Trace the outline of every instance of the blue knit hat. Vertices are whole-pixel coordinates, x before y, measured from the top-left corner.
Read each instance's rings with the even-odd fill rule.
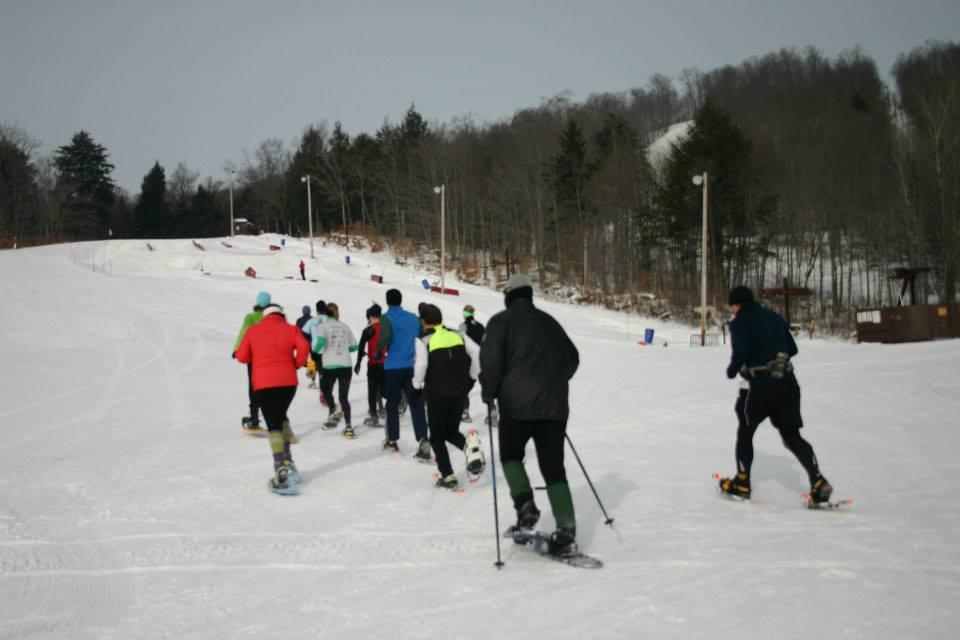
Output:
[[[262,308],[265,307],[271,303],[271,297],[269,293],[264,291],[262,291],[257,294],[255,305]]]

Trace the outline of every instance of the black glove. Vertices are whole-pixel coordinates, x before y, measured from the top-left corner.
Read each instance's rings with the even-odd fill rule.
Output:
[[[361,364],[360,362],[357,362],[354,368],[354,373],[358,375],[359,375],[360,372]]]
[[[231,357],[232,359],[236,359],[236,351],[235,349],[232,353]]]

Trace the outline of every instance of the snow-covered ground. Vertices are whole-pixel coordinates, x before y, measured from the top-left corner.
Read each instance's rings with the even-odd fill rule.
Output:
[[[458,283],[460,298],[425,292],[421,274],[391,265],[386,254],[353,253],[348,266],[342,248],[319,246],[312,262],[305,242],[291,240],[280,254],[266,248],[276,237],[203,240],[205,252],[184,241],[91,243],[0,252],[0,412],[5,436],[0,443],[0,638],[658,638],[857,638],[955,638],[960,590],[960,392],[957,341],[890,346],[802,340],[796,364],[804,395],[805,432],[839,496],[857,500],[846,512],[814,512],[802,507],[806,476],[767,424],[757,434],[753,505],[719,499],[710,475],[733,470],[736,384],[723,377],[728,348],[690,349],[690,329],[601,310],[542,303],[565,326],[580,350],[582,365],[572,384],[570,435],[615,525],[608,527],[576,461],[568,452],[567,469],[576,502],[581,547],[606,562],[600,571],[573,569],[506,543],[503,570],[494,569],[496,554],[490,473],[457,495],[432,488],[432,468],[415,462],[409,418],[401,422],[401,456],[381,453],[382,430],[365,428],[354,441],[318,429],[324,416],[314,391],[301,386],[290,415],[302,442],[293,452],[307,481],[299,498],[278,497],[266,489],[272,466],[267,441],[245,435],[238,424],[246,409],[246,371],[229,357],[240,322],[262,288],[287,308],[290,321],[319,298],[335,301],[358,334],[372,299],[382,304],[387,286],[399,287],[412,310],[422,300],[438,301],[447,319],[458,322],[460,306],[472,303],[482,323],[503,306],[500,293]],[[501,475],[497,484],[502,529],[511,523],[512,507]],[[350,392],[356,415],[366,412],[363,372]],[[669,348],[636,345],[646,326],[668,340]],[[301,257],[315,283],[292,280]],[[538,494],[545,530],[553,526],[545,494]],[[370,281],[370,272],[383,273],[386,286]],[[540,484],[531,446],[530,476]],[[241,274],[248,265],[258,270],[256,281]],[[475,390],[475,417],[480,425],[479,393]],[[463,458],[452,456],[463,479]]]

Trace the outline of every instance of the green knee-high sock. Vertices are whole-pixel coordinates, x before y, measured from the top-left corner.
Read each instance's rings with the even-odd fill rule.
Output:
[[[554,516],[558,528],[563,528],[576,529],[574,506],[571,493],[569,489],[568,483],[564,481],[548,485],[547,490],[548,496]]]
[[[291,449],[291,445],[294,436],[292,429],[288,420],[286,420],[282,423],[283,431],[282,430],[284,442],[283,451],[284,458],[288,460],[292,460]]]
[[[517,496],[525,494],[532,494],[531,486],[522,461],[516,460],[503,461],[503,470],[509,486],[511,496],[516,500]]]
[[[285,445],[283,432],[278,431],[269,431],[268,438],[275,463],[281,463],[284,459],[284,445]]]

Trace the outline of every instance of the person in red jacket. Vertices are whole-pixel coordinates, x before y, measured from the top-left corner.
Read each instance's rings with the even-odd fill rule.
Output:
[[[274,461],[275,476],[271,481],[271,488],[279,492],[294,491],[293,485],[299,484],[300,478],[292,459],[290,446],[294,438],[287,415],[287,411],[295,395],[298,382],[297,369],[305,365],[309,352],[309,345],[298,328],[286,322],[282,307],[274,303],[264,307],[262,321],[248,329],[236,353],[237,360],[242,363],[252,363],[252,385],[269,430],[269,440]]]

